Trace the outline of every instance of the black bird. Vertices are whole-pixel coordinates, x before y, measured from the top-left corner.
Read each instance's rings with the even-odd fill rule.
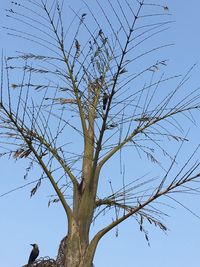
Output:
[[[28,263],[29,264],[33,263],[35,261],[39,254],[39,249],[37,244],[31,244],[29,245],[33,246],[33,248],[30,255]]]
[[[103,110],[107,109],[106,108],[107,102],[109,97],[107,93],[104,92],[103,97]]]

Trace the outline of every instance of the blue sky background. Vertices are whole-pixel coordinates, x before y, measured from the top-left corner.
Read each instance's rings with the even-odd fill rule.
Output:
[[[125,222],[119,226],[119,236],[115,238],[115,231],[110,232],[107,236],[103,238],[99,245],[94,262],[96,267],[109,266],[122,267],[120,266],[133,267],[142,267],[146,266],[155,267],[182,266],[180,267],[197,266],[199,262],[200,234],[200,221],[179,206],[178,208],[169,210],[170,217],[165,220],[170,230],[166,235],[153,227],[149,227],[150,239],[151,246],[149,247],[142,233],[140,233],[138,225],[131,219]],[[8,267],[16,267],[21,266],[26,263],[31,249],[29,243],[38,243],[40,247],[40,256],[47,256],[55,257],[60,239],[66,234],[66,220],[62,208],[59,204],[55,204],[48,208],[47,206],[50,189],[47,182],[38,192],[37,196],[30,199],[29,194],[32,187],[30,186],[0,198],[0,234],[1,238],[0,247],[0,252],[1,266]],[[199,13],[200,7],[199,0],[183,1],[179,0],[175,1],[171,0],[161,1],[158,0],[153,2],[155,3],[168,6],[175,22],[162,38],[167,42],[176,44],[171,48],[166,50],[167,56],[170,60],[167,68],[170,74],[176,74],[185,73],[196,62],[197,66],[193,72],[192,81],[187,85],[192,88],[196,88],[200,84],[199,73],[200,68],[199,63],[200,55],[199,51],[200,43],[199,31],[200,19]],[[0,179],[0,195],[16,187],[24,184],[23,176],[24,174],[23,170],[26,165],[21,161],[15,162],[10,159],[0,159],[1,172]],[[20,40],[7,36],[6,31],[2,29],[0,33],[1,47],[4,51],[4,55],[13,55],[15,50],[22,50],[30,45],[29,43],[24,43]],[[192,140],[191,145],[184,146],[184,154],[180,156],[180,161],[186,157],[195,147],[199,142],[199,114],[197,114],[197,127],[192,127],[190,131],[190,136]],[[200,216],[199,197],[184,196],[180,199],[188,206]],[[0,26],[8,25],[9,21],[5,15],[5,9],[10,7],[10,1],[6,0],[0,2]],[[150,170],[155,174],[151,163],[144,163],[141,159],[137,164],[137,172]],[[82,6],[81,1],[66,1],[72,6],[79,9]],[[105,172],[110,180],[109,173],[115,171],[112,167],[112,161]],[[33,176],[29,178],[30,181],[38,178],[37,169]],[[127,168],[131,168],[131,161]],[[169,149],[173,149],[172,145]]]

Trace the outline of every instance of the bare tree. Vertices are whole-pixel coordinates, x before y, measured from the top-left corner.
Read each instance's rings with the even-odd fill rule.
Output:
[[[147,241],[148,235],[143,222],[149,222],[164,231],[168,230],[162,220],[165,213],[161,208],[163,204],[168,204],[168,199],[179,201],[174,198],[179,192],[184,193],[192,192],[198,195],[199,169],[199,161],[194,160],[198,147],[177,170],[178,157],[183,145],[188,139],[182,120],[195,121],[193,116],[200,106],[199,90],[189,90],[183,94],[184,87],[188,80],[193,67],[183,76],[166,76],[165,71],[168,61],[163,56],[163,49],[173,44],[163,44],[161,37],[171,24],[168,6],[147,3],[143,0],[83,1],[81,9],[77,11],[70,7],[66,8],[64,1],[54,0],[25,0],[21,2],[12,2],[12,7],[7,11],[7,15],[19,27],[6,27],[7,34],[25,39],[33,51],[18,51],[15,57],[2,58],[0,126],[2,156],[10,156],[17,160],[24,159],[28,165],[25,174],[25,178],[37,165],[41,170],[41,177],[30,192],[34,196],[44,179],[48,179],[56,193],[49,199],[49,205],[53,202],[60,202],[67,217],[67,236],[62,240],[56,262],[52,261],[55,266],[74,267],[91,267],[97,246],[101,238],[124,221],[131,217],[136,220]],[[146,157],[162,170],[163,176],[155,178],[142,173],[137,178],[135,174],[131,174],[131,181],[126,182],[125,171],[126,158],[136,154],[143,167]],[[108,184],[101,175],[103,167],[114,158],[121,171],[122,180],[117,182],[118,188],[114,187],[116,177],[108,176],[112,178]],[[105,213],[111,220],[106,226],[90,236],[92,224]],[[14,70],[22,76],[18,81],[11,83]],[[168,147],[168,142],[178,143],[176,153]],[[99,189],[100,184],[110,189],[110,194]],[[159,43],[155,47],[154,37]],[[46,264],[51,261],[45,260]]]

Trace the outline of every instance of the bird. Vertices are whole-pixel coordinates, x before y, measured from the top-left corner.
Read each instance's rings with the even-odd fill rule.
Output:
[[[30,254],[29,261],[28,259],[28,264],[30,264],[34,262],[38,256],[39,254],[39,248],[37,244],[31,244],[29,245],[33,246],[33,248]]]
[[[103,97],[103,110],[107,109],[106,108],[107,102],[109,97],[107,93],[104,92]]]

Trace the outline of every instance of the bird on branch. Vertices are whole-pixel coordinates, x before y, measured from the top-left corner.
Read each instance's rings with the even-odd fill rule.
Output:
[[[104,92],[103,97],[103,110],[107,109],[106,108],[107,103],[108,101],[109,95],[108,94]]]
[[[28,264],[31,264],[35,261],[39,254],[39,248],[37,244],[29,244],[34,247],[33,248],[30,254],[29,261],[28,259]]]

